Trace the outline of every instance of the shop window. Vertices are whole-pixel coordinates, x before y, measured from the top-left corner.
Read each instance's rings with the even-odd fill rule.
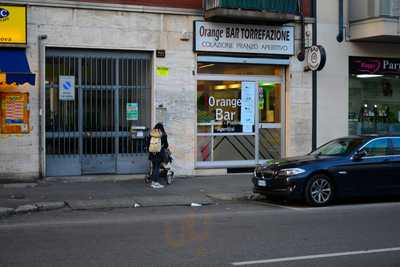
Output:
[[[281,83],[270,83],[260,81],[258,88],[258,95],[259,99],[258,101],[259,117],[260,123],[280,123],[281,103],[280,104],[281,98]]]
[[[398,74],[393,70],[389,70],[391,61],[383,59],[367,58],[361,58],[355,57],[350,59],[349,96],[349,135],[370,134],[400,134],[400,71]]]
[[[236,128],[241,127],[240,123],[241,107],[241,81],[198,81],[197,102],[197,106],[198,110],[197,115],[197,122],[200,123],[198,131],[201,132],[205,132],[209,131],[209,128],[201,124],[206,123],[215,122],[216,124],[214,130],[217,131],[224,129],[226,132],[228,126],[231,126],[231,131],[242,131]]]

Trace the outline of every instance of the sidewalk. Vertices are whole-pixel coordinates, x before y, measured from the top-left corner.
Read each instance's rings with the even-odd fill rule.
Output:
[[[138,178],[130,180],[122,179],[122,181],[103,181],[102,176],[87,182],[70,182],[69,178],[58,180],[50,179],[34,184],[18,185],[20,184],[0,185],[0,217],[12,214],[64,208],[76,210],[141,207],[159,206],[209,204],[227,200],[243,199],[251,195],[252,185],[250,180],[251,174],[242,174],[240,175],[212,176],[206,177],[175,178],[173,184],[162,189],[154,189],[145,184],[143,178]]]

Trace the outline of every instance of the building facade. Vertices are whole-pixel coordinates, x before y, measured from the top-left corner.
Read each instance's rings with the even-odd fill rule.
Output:
[[[303,1],[303,6],[297,1],[259,1],[260,6],[240,6],[239,1],[84,1],[15,0],[4,2],[2,9],[14,4],[26,7],[27,31],[26,45],[3,44],[0,49],[9,54],[11,48],[24,50],[31,72],[36,73],[36,84],[14,83],[14,92],[28,92],[26,103],[28,122],[24,132],[2,132],[0,142],[0,179],[29,179],[44,176],[59,176],[97,174],[123,174],[146,173],[148,165],[144,139],[149,130],[157,121],[165,124],[174,158],[174,168],[177,175],[185,175],[225,173],[228,168],[251,167],[270,159],[301,154],[312,150],[312,71],[305,71],[305,63],[299,55],[310,43],[310,27],[314,22],[309,1]],[[10,93],[10,86],[4,85],[2,92]]]
[[[383,133],[398,134],[400,129],[399,105],[400,101],[398,60],[400,56],[400,48],[398,27],[400,1],[394,0],[365,1],[359,0],[343,0],[343,42],[338,41],[340,14],[338,6],[340,1],[321,0],[317,2],[317,42],[324,46],[327,52],[326,67],[317,74],[317,135],[318,145],[330,139],[346,135]]]

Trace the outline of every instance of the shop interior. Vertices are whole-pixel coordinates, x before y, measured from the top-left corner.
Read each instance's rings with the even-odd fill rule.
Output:
[[[351,74],[349,90],[349,135],[366,134],[400,134],[400,81],[399,76],[395,75],[361,74]]]

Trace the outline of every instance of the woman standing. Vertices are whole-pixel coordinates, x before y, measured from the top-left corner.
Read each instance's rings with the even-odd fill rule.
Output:
[[[164,186],[159,183],[160,165],[162,161],[163,157],[162,153],[165,153],[165,151],[168,147],[168,141],[166,132],[162,123],[157,123],[151,131],[150,134],[150,139],[148,151],[149,151],[149,159],[152,163],[152,167],[151,178],[152,182],[150,186],[153,188],[163,188]]]

